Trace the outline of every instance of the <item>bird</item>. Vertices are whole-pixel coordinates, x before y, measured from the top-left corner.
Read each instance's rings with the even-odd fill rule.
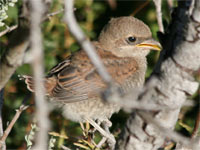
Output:
[[[53,102],[62,107],[63,113],[66,118],[72,121],[81,122],[89,121],[93,125],[97,125],[98,130],[104,134],[110,131],[103,132],[107,129],[103,130],[98,128],[100,123],[109,120],[113,113],[117,113],[120,109],[119,104],[110,103],[106,103],[102,99],[101,92],[107,88],[107,86],[98,73],[97,69],[92,63],[85,51],[81,49],[51,69],[46,76],[44,80],[47,97]],[[96,53],[100,56],[101,60],[114,81],[123,91],[127,91],[133,88],[137,88],[142,87],[145,80],[145,74],[147,67],[147,62],[146,57],[150,50],[161,50],[161,46],[160,43],[152,38],[152,34],[150,29],[143,21],[131,16],[123,16],[121,17],[111,18],[107,25],[105,25],[100,34],[97,41],[92,42],[96,50]],[[34,78],[23,74],[22,79],[24,79],[28,89],[32,92],[34,92]],[[99,124],[95,124],[96,122],[100,122]],[[110,137],[108,134],[104,136]],[[109,137],[114,142],[113,138]]]

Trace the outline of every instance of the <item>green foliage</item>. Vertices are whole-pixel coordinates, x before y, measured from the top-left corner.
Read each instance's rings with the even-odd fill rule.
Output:
[[[15,13],[17,9],[16,10],[15,3],[19,0],[1,0],[0,3],[0,27],[7,26],[7,23],[3,22],[8,19],[6,18],[16,18]],[[14,7],[13,9],[11,8]]]

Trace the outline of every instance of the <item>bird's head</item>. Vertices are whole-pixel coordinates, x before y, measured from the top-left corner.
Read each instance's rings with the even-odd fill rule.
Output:
[[[152,34],[148,26],[141,21],[133,17],[129,16],[130,17],[120,17],[111,19],[107,25],[103,28],[99,37],[99,42],[104,50],[110,51],[115,55],[119,57],[131,57],[144,56],[144,57],[148,54],[150,50],[158,50],[162,49],[160,43],[156,41],[152,38]]]

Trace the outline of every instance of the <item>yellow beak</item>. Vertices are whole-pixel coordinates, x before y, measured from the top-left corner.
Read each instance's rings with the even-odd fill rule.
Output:
[[[156,41],[152,39],[148,39],[150,40],[147,40],[141,43],[136,45],[137,47],[141,47],[150,48],[148,49],[156,50],[160,51],[162,48],[162,47],[159,42]]]

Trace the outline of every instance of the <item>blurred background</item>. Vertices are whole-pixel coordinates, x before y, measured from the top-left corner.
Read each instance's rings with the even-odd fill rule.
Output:
[[[99,34],[104,25],[113,17],[132,15],[144,21],[149,26],[153,33],[153,37],[158,40],[157,36],[158,28],[154,3],[150,0],[114,1],[116,0],[75,0],[75,11],[76,17],[82,29],[90,40],[97,40]],[[3,118],[3,124],[4,130],[12,119],[15,113],[27,95],[31,95],[27,103],[31,105],[30,107],[23,112],[17,121],[6,141],[7,149],[26,149],[27,143],[25,139],[25,136],[30,134],[31,129],[33,130],[33,125],[35,121],[34,116],[35,109],[34,102],[34,96],[27,90],[23,81],[19,81],[18,75],[24,74],[28,75],[32,74],[31,66],[28,64],[24,64],[16,70],[4,89],[4,103],[2,112]],[[80,47],[71,35],[66,25],[63,20],[63,0],[53,0],[49,13],[60,11],[58,14],[51,17],[42,23],[43,42],[45,71],[49,70],[55,65],[63,60],[72,53],[76,52]],[[54,143],[55,149],[59,149],[62,144],[66,145],[75,149],[75,148],[80,147],[73,144],[78,142],[78,139],[84,138],[82,131],[79,124],[64,119],[59,110],[54,110],[49,115],[51,122],[51,132],[49,136],[56,140]],[[190,136],[195,122],[198,106],[190,108],[183,108],[176,126],[176,130],[187,136]],[[111,130],[117,139],[128,117],[128,113],[121,111],[119,113],[114,115],[111,119],[113,123]],[[18,12],[20,11],[22,4],[22,0],[18,0],[14,7],[8,7],[7,13],[9,17],[5,20],[5,24],[9,26],[16,25],[18,21]],[[153,51],[148,55],[148,69],[145,77],[149,77],[159,56],[159,52]],[[170,11],[166,0],[163,0],[162,8],[164,27],[170,22]],[[0,37],[0,57],[5,52],[8,44],[8,38],[11,33],[10,33]],[[198,98],[197,94],[190,98],[197,102]],[[0,32],[6,29],[6,25],[0,28]],[[85,143],[81,143],[90,149],[93,149]],[[173,0],[174,8],[177,4],[177,1]],[[97,142],[100,137],[97,134]]]

